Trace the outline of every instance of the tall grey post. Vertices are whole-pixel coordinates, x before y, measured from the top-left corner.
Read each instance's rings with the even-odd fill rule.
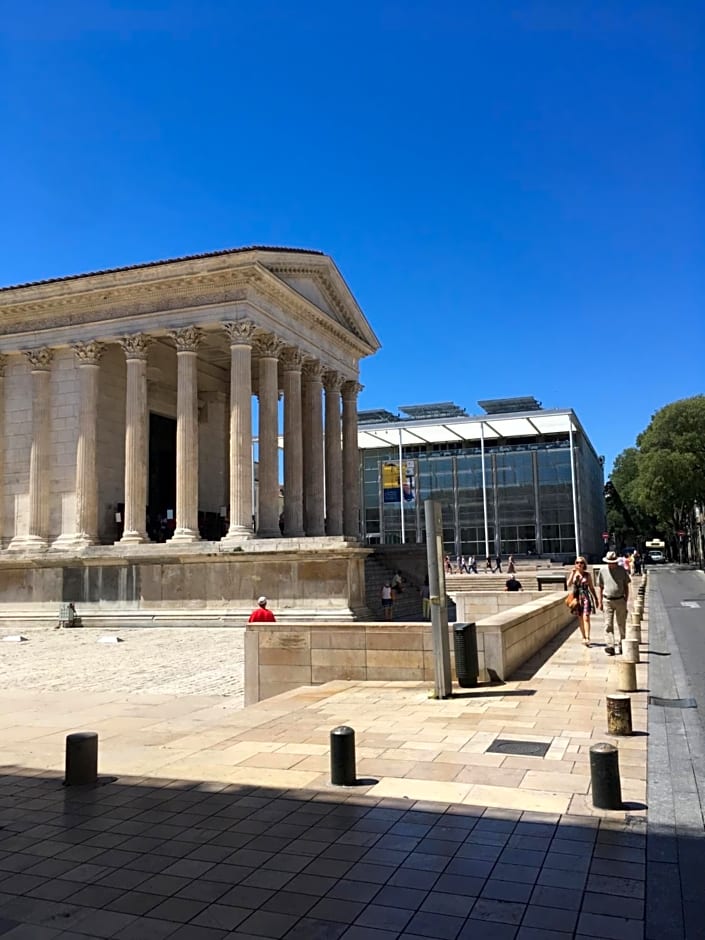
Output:
[[[176,343],[177,355],[177,422],[176,445],[176,525],[171,544],[200,541],[198,525],[199,456],[198,419],[197,351],[202,338],[201,331],[194,325],[171,332],[171,336]]]
[[[258,395],[259,409],[258,446],[258,474],[259,478],[257,534],[259,538],[274,538],[280,536],[279,519],[278,421],[278,359],[283,349],[283,343],[271,334],[257,338],[256,348],[259,355],[258,363],[259,369]]]
[[[27,543],[30,547],[37,549],[46,549],[49,523],[48,484],[49,454],[50,409],[49,391],[51,362],[53,357],[53,351],[47,347],[25,353],[30,364],[32,382],[32,439],[30,457],[29,488],[29,513]]]
[[[342,415],[343,435],[343,530],[346,537],[352,539],[360,539],[360,475],[358,439],[357,399],[362,387],[358,382],[348,381],[343,384],[342,391],[343,410]]]
[[[426,500],[424,504],[427,541],[427,554],[430,598],[431,602],[433,649],[434,657],[435,697],[442,699],[452,695],[452,684],[448,630],[442,536],[443,532],[441,503],[436,500]]]
[[[85,343],[78,343],[73,347],[78,365],[79,384],[80,390],[79,432],[76,456],[76,512],[74,542],[75,547],[95,544],[98,536],[98,480],[96,462],[96,439],[97,435],[99,366],[104,347],[101,343],[94,341]]]
[[[250,320],[241,320],[222,324],[230,339],[231,361],[230,428],[230,528],[223,542],[244,540],[253,535],[253,503],[254,499],[252,473],[252,384],[251,369],[252,347],[254,340],[255,326]]]
[[[298,349],[287,349],[282,357],[284,394],[284,535],[290,538],[303,537],[303,474],[301,374],[303,358]]]
[[[126,357],[127,370],[125,448],[125,480],[124,495],[125,511],[122,543],[142,543],[147,541],[146,522],[148,447],[148,408],[146,372],[148,349],[152,338],[144,334],[136,334],[119,340]]]

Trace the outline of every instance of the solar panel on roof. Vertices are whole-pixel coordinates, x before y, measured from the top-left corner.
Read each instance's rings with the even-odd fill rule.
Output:
[[[369,410],[358,411],[358,424],[362,425],[393,422],[397,422],[401,419],[392,413],[384,409],[371,409]]]
[[[478,401],[478,405],[488,414],[496,415],[519,412],[542,410],[542,405],[532,396],[508,398]]]
[[[437,403],[405,406],[401,406],[399,410],[413,419],[429,419],[458,417],[467,416],[467,412],[461,407],[452,402]]]

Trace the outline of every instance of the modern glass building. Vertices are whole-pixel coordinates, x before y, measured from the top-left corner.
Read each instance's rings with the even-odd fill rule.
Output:
[[[452,557],[474,555],[479,559],[494,555],[539,556],[567,562],[582,553],[595,560],[603,554],[605,519],[603,459],[598,456],[573,410],[546,410],[532,397],[478,402],[485,414],[473,417],[454,403],[402,407],[398,415],[382,410],[358,413],[362,474],[362,529],[367,544],[419,543],[425,541],[423,501],[432,497],[442,503],[445,551]]]

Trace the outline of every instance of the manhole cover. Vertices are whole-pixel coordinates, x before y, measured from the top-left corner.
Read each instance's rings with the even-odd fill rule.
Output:
[[[530,741],[499,739],[495,739],[495,741],[487,748],[486,753],[496,753],[526,756],[544,757],[550,747],[550,743]]]
[[[649,696],[649,704],[657,706],[677,708],[696,708],[697,704],[695,698],[686,698],[674,699],[662,698],[655,696]]]

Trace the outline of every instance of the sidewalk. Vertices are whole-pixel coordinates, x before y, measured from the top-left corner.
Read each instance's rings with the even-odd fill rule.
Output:
[[[590,802],[589,747],[607,740],[605,694],[615,689],[616,659],[605,656],[599,615],[592,624],[596,645],[587,650],[571,627],[507,684],[464,691],[449,701],[431,701],[426,684],[338,682],[285,694],[242,711],[223,697],[123,695],[119,690],[96,693],[0,692],[3,775],[0,780],[0,936],[5,940],[75,940],[88,937],[196,940],[269,938],[403,940],[426,938],[640,938],[644,936],[647,692],[632,693],[633,737],[618,738],[624,810],[596,812]],[[62,787],[64,736],[75,730],[99,731],[101,786],[86,789]],[[345,790],[328,785],[328,734],[340,723],[356,728],[359,786]],[[637,667],[639,689],[647,689],[645,662]]]

